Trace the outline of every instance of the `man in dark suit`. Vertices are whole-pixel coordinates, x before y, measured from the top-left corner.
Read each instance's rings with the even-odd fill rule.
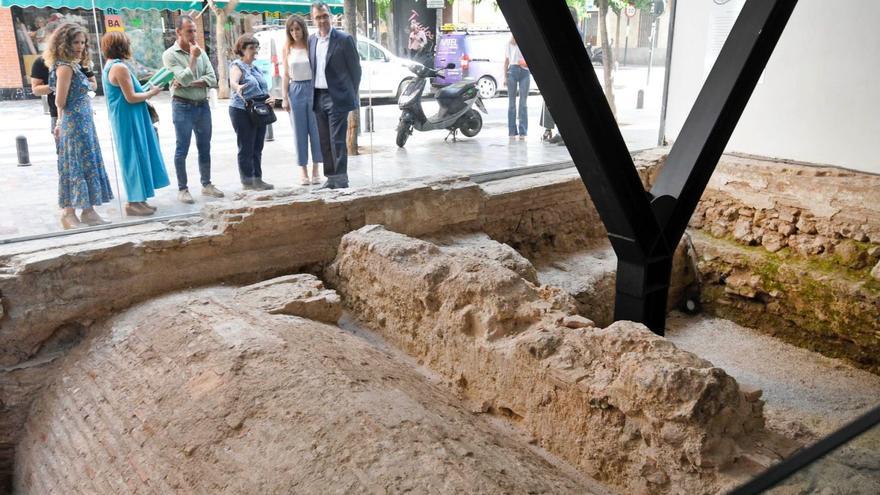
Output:
[[[331,26],[329,8],[325,2],[314,2],[311,7],[312,18],[318,29],[318,33],[309,37],[309,57],[313,73],[315,91],[313,104],[324,160],[324,174],[327,180],[320,189],[336,189],[348,187],[346,138],[347,132],[348,112],[358,109],[359,103],[358,92],[361,76],[360,60],[354,39],[349,34],[338,31]]]

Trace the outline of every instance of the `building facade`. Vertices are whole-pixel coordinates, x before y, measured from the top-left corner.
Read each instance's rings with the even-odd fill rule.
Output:
[[[220,45],[229,50],[238,36],[260,24],[277,24],[293,13],[308,14],[311,0],[275,0],[240,2],[227,18],[223,31],[216,34],[216,18],[206,2],[199,0],[132,0],[128,1],[88,0],[0,0],[0,100],[32,98],[30,87],[30,70],[34,59],[40,55],[55,27],[63,22],[74,22],[80,24],[89,32],[93,63],[97,68],[101,62],[98,51],[100,37],[108,30],[124,30],[131,39],[133,52],[130,65],[139,79],[146,79],[162,65],[161,56],[165,49],[173,44],[176,38],[174,27],[177,17],[184,14],[194,17],[197,25],[199,42],[205,47],[213,63],[217,63],[216,51]],[[335,13],[341,13],[343,0],[328,1]],[[222,9],[227,2],[215,2]]]

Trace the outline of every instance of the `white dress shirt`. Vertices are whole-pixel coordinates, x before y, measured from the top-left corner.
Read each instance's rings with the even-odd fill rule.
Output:
[[[326,61],[329,45],[330,36],[332,29],[326,36],[322,37],[319,32],[317,36],[316,55],[316,74],[314,74],[314,87],[317,89],[328,89],[328,86],[325,72],[326,66]]]

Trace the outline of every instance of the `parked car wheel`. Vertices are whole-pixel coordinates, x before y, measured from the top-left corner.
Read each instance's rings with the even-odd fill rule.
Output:
[[[484,99],[488,99],[493,98],[497,95],[497,90],[498,90],[496,81],[492,77],[488,76],[484,76],[477,80],[476,86],[479,92],[480,97]]]

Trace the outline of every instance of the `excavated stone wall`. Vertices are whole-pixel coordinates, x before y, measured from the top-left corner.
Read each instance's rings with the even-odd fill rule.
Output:
[[[244,195],[231,205],[205,207],[202,218],[165,222],[0,246],[0,489],[11,474],[13,450],[31,405],[68,352],[95,332],[93,322],[152,297],[187,288],[220,283],[250,283],[304,270],[317,272],[334,258],[342,235],[370,224],[384,224],[391,230],[413,236],[436,237],[455,232],[483,232],[537,261],[546,256],[607,247],[604,228],[574,169],[476,183],[460,178],[402,182],[343,192],[301,194],[288,191]],[[693,254],[701,268],[704,303],[711,311],[776,334],[788,340],[832,355],[846,357],[875,372],[878,346],[878,221],[877,177],[863,174],[724,156],[693,224]],[[634,155],[642,180],[650,186],[665,158],[663,149]],[[611,284],[593,296],[566,286],[571,295],[582,296],[578,308],[588,310],[591,296],[609,301]],[[604,306],[595,319],[607,319],[609,308]],[[782,235],[785,246],[776,251],[777,235]]]
[[[15,491],[22,494],[116,494],[454,493],[605,494],[601,486],[558,464],[551,464],[522,439],[497,429],[487,419],[472,415],[454,396],[394,356],[337,327],[310,319],[332,320],[339,315],[339,298],[311,276],[298,275],[243,288],[207,288],[166,296],[141,304],[96,324],[97,334],[63,359],[60,368],[33,408],[17,451]]]
[[[93,322],[149,298],[182,289],[220,283],[249,283],[303,270],[316,271],[333,260],[342,235],[370,223],[379,223],[411,236],[483,231],[532,253],[544,249],[572,249],[602,241],[605,232],[576,172],[572,169],[477,184],[463,178],[403,181],[369,188],[309,194],[286,191],[241,196],[233,205],[206,206],[200,218],[172,221],[0,246],[0,465],[0,489],[8,484],[15,445],[31,404],[48,378],[56,374],[58,361],[91,332]],[[643,177],[650,177],[647,162],[636,157]]]
[[[504,416],[531,433],[540,444],[601,481],[617,486],[625,493],[716,493],[738,481],[729,469],[736,467],[742,475],[757,468],[754,439],[766,440],[759,394],[741,392],[735,380],[712,364],[674,346],[638,323],[618,322],[602,330],[576,314],[574,299],[558,288],[536,285],[505,257],[495,262],[483,251],[431,243],[389,231],[380,226],[368,226],[344,236],[335,262],[326,270],[326,279],[340,291],[347,306],[366,324],[456,385],[461,395],[477,404],[476,410]]]
[[[702,278],[702,299],[705,306],[715,314],[764,331],[800,346],[845,359],[876,373],[880,373],[880,200],[880,176],[830,168],[725,156],[716,171],[690,223],[693,241]]]

